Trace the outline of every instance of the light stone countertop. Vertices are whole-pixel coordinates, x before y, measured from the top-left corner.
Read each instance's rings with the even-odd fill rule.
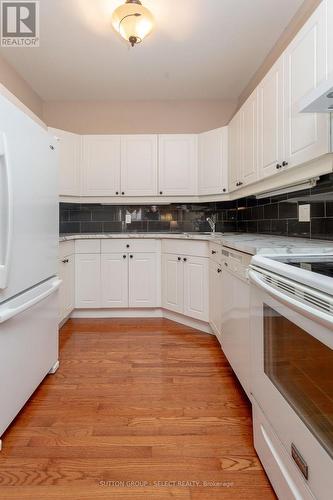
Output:
[[[157,239],[201,240],[202,241],[215,242],[233,249],[253,255],[258,254],[317,254],[333,254],[333,241],[325,240],[312,240],[305,238],[285,237],[281,236],[243,233],[217,233],[214,235],[202,233],[103,233],[99,234],[76,234],[60,235],[59,242],[81,239],[130,239],[134,238]]]

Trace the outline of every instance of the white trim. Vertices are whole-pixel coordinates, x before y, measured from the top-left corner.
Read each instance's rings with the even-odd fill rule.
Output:
[[[165,318],[170,320],[201,331],[207,333],[214,335],[210,326],[208,323],[160,308],[137,309],[133,308],[125,308],[121,309],[75,309],[68,318],[79,319],[93,319],[104,318],[102,319],[113,318]],[[61,326],[65,323],[62,321]]]

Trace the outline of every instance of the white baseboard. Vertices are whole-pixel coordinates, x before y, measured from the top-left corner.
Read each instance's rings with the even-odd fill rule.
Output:
[[[126,318],[165,318],[195,329],[214,335],[209,323],[205,322],[185,316],[184,315],[160,308],[137,309],[133,308],[125,308],[123,309],[75,309],[70,316],[70,318],[83,319],[89,319]]]

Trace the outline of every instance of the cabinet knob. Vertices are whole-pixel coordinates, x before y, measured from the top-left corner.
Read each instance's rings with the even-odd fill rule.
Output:
[[[119,195],[119,192],[117,190],[116,195]]]
[[[224,266],[227,267],[228,267],[228,263],[226,262],[224,262]]]
[[[277,164],[276,166],[276,170],[277,168],[278,170],[282,168],[282,165],[281,164]]]
[[[212,255],[215,255],[217,252],[213,250],[211,251]]]
[[[133,259],[133,255],[130,255],[130,258]]]
[[[51,150],[55,150],[55,147],[52,145],[49,146]]]
[[[224,188],[221,190],[225,193],[226,192],[226,188]]]
[[[183,261],[186,262],[187,262],[187,258],[183,258]]]
[[[181,261],[181,257],[178,257],[178,261]]]
[[[219,273],[221,273],[222,272],[220,268],[218,268],[217,271]]]
[[[125,258],[127,257],[124,253],[123,258],[123,259],[127,259]]]
[[[243,184],[243,182],[239,182],[239,186],[242,186]]]
[[[160,191],[160,195],[163,195],[163,191]]]
[[[125,192],[120,193],[123,195],[125,195]]]
[[[130,248],[130,245],[128,244],[126,244],[126,248]]]
[[[69,262],[69,259],[65,259],[61,261],[64,263],[65,264]]]
[[[288,166],[288,162],[287,161],[283,161],[282,164],[283,167]]]

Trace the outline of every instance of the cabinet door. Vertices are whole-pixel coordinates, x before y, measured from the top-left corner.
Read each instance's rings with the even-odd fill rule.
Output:
[[[241,149],[242,154],[241,157],[241,182],[245,185],[250,184],[256,181],[258,176],[257,174],[258,170],[257,157],[258,149],[257,145],[258,133],[258,109],[257,92],[256,89],[241,108],[241,142],[242,140]]]
[[[59,292],[59,302],[60,316],[59,320],[60,322],[68,316],[73,310],[75,306],[75,259],[74,255],[69,255],[60,260],[59,265],[59,276],[62,281],[61,286]]]
[[[59,195],[72,196],[79,196],[81,191],[80,180],[81,141],[81,136],[68,132],[57,129],[50,128],[49,131],[56,136],[59,146]]]
[[[329,114],[299,113],[299,101],[312,90],[316,88],[317,84],[325,78],[326,72],[326,37],[325,16],[322,15],[323,9],[317,9],[297,35],[285,52],[285,109],[286,153],[284,160],[288,162],[289,168],[309,161],[329,152]]]
[[[240,181],[241,173],[241,115],[239,111],[231,121],[229,125],[228,140],[229,148],[228,146],[229,158],[229,190],[232,191],[239,189],[237,185]]]
[[[101,283],[100,254],[77,254],[75,257],[75,286],[76,308],[101,308]]]
[[[184,264],[184,314],[193,318],[205,321],[209,321],[209,259],[200,257],[187,257],[187,260]]]
[[[164,254],[162,257],[162,304],[164,308],[179,313],[183,313],[184,295],[184,265],[182,260],[179,261],[180,256],[169,254]]]
[[[82,141],[83,188],[82,194],[88,196],[117,196],[117,193],[120,194],[120,175],[121,147],[120,136],[109,136],[105,135],[97,136],[92,135],[90,136],[83,136]]]
[[[157,195],[157,135],[131,135],[129,136],[122,136],[121,141],[121,190],[127,196],[153,196]]]
[[[127,253],[113,253],[109,254],[101,254],[101,273],[102,307],[107,308],[125,308],[129,306],[128,291],[128,260],[129,258]]]
[[[200,134],[198,139],[199,157],[199,180],[198,191],[200,195],[219,194],[228,192],[228,128],[224,127],[219,129],[214,130]]]
[[[197,162],[198,153],[197,140],[197,135],[179,134],[181,135],[159,135],[159,192],[163,195],[185,195],[192,196],[197,194]]]
[[[158,283],[157,254],[155,253],[135,253],[129,255],[129,306],[134,308],[149,307],[158,307],[159,305],[157,289]]]
[[[260,178],[272,175],[278,172],[277,166],[282,164],[284,157],[284,95],[283,91],[284,77],[284,60],[283,55],[274,65],[258,87],[258,106],[259,110],[258,125],[258,154],[259,174]]]
[[[209,321],[212,328],[215,333],[219,338],[221,331],[221,277],[222,273],[220,265],[210,260],[209,269]]]

